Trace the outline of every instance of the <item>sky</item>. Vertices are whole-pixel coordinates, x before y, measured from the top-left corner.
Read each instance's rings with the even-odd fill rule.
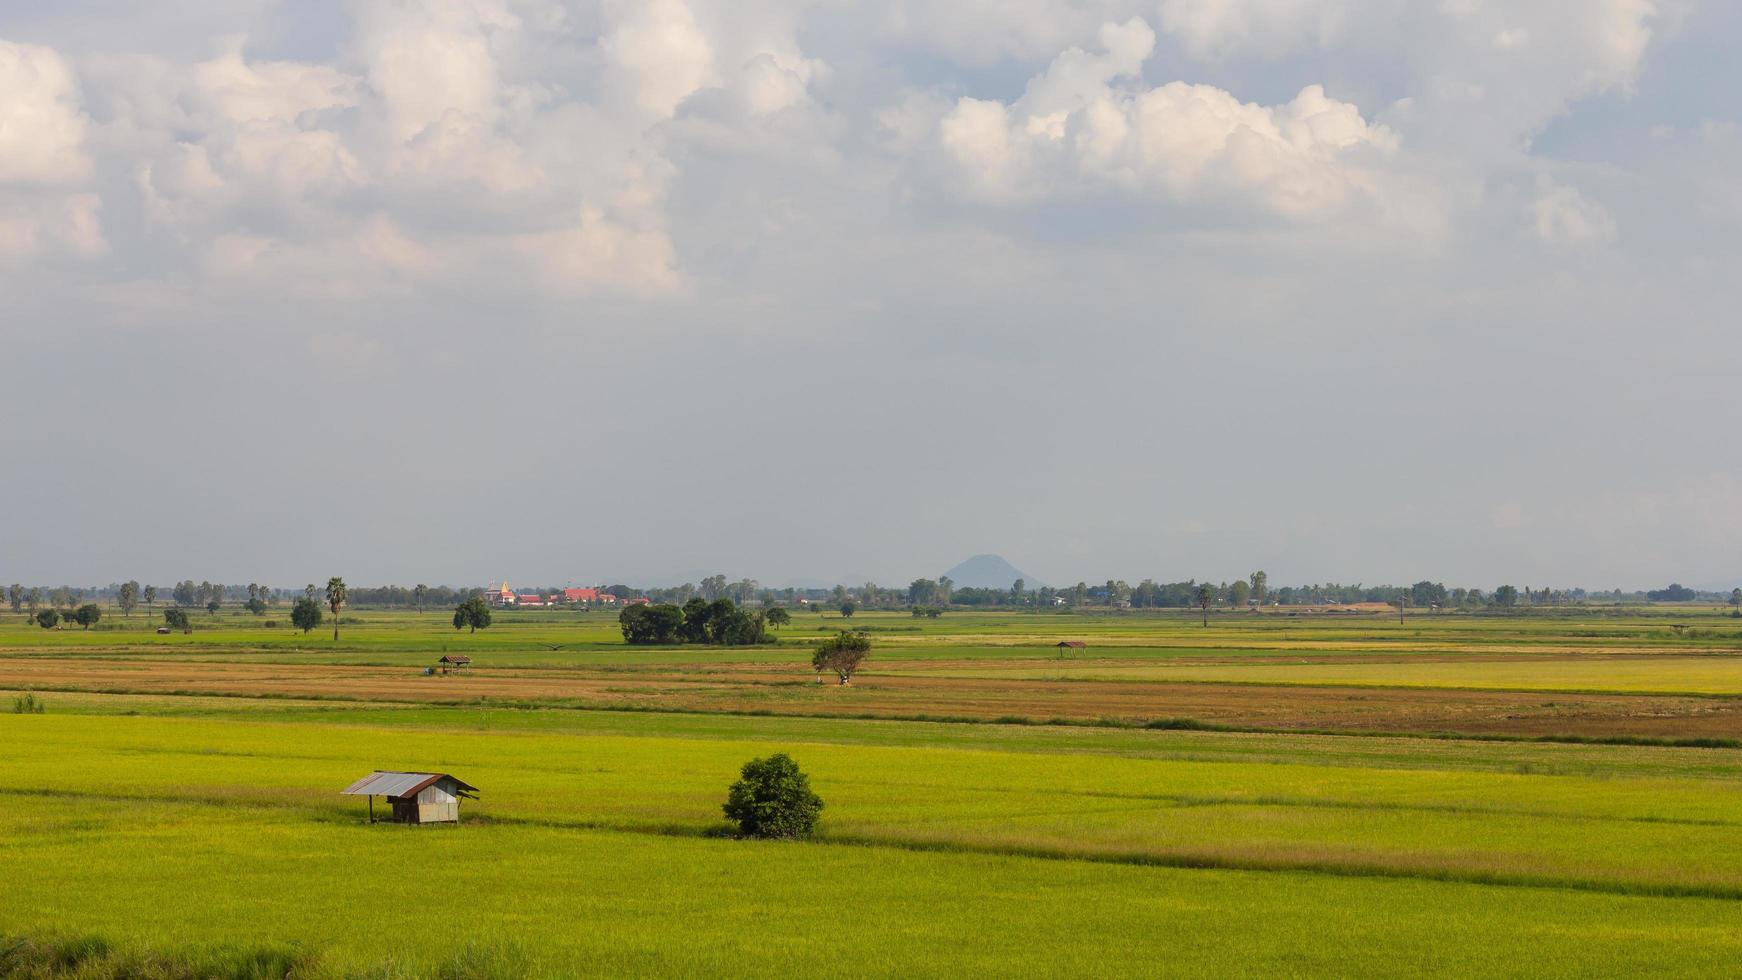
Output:
[[[1629,588],[1742,580],[1742,485],[1735,288],[1742,242],[1742,8],[1712,0],[171,0],[9,0],[0,19],[0,580],[39,583],[179,580],[388,583],[671,581],[718,573],[776,584],[911,580],[993,551],[1043,581],[1229,579],[1262,567],[1273,583],[1414,581]]]

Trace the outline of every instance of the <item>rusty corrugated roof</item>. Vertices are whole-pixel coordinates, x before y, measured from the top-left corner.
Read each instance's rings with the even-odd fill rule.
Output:
[[[340,793],[347,795],[379,795],[391,797],[412,797],[422,790],[444,778],[451,779],[461,789],[477,792],[476,788],[449,774],[387,771],[377,771],[356,781]]]

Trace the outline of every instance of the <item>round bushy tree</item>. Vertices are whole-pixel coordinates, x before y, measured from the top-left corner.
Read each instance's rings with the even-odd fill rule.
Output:
[[[841,685],[848,685],[861,664],[870,654],[871,646],[869,638],[864,632],[843,632],[819,645],[813,655],[813,667],[818,671],[828,670],[837,674]]]
[[[290,616],[293,626],[303,631],[305,635],[322,622],[324,614],[319,604],[314,600],[305,596],[294,603]]]
[[[750,837],[777,839],[807,838],[814,830],[823,802],[810,788],[808,778],[787,754],[779,753],[764,759],[754,759],[743,766],[740,779],[730,787],[728,801],[722,806],[726,817],[738,824],[741,832]]]
[[[480,628],[487,628],[492,624],[493,614],[485,601],[480,595],[473,595],[466,599],[456,607],[453,618],[453,625],[456,630],[468,627],[474,633]]]

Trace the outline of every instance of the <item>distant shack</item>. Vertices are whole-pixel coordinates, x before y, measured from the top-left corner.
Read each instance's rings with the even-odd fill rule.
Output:
[[[377,771],[358,780],[342,791],[342,795],[366,795],[369,800],[369,821],[376,822],[373,802],[374,796],[384,796],[390,803],[391,821],[411,824],[458,823],[461,799],[477,799],[476,788],[448,774],[388,771]]]
[[[1087,645],[1085,641],[1079,640],[1068,640],[1059,642],[1056,646],[1062,654],[1069,651],[1086,649]]]
[[[438,662],[438,667],[441,673],[445,674],[451,671],[459,670],[469,667],[472,663],[472,658],[465,655],[450,655],[442,656]]]

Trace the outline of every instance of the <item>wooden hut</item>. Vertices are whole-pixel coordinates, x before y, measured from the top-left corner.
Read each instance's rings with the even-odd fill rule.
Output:
[[[1076,650],[1086,649],[1086,642],[1081,640],[1067,640],[1059,642],[1056,646],[1062,652]]]
[[[346,795],[366,795],[369,799],[369,819],[372,824],[376,819],[372,801],[376,795],[386,797],[390,805],[391,821],[415,824],[442,823],[459,823],[460,799],[477,799],[476,788],[448,774],[387,771],[377,771],[358,780],[341,792]]]
[[[449,654],[442,657],[438,662],[437,667],[440,672],[444,674],[469,667],[472,662],[472,658],[466,655],[459,655]]]

